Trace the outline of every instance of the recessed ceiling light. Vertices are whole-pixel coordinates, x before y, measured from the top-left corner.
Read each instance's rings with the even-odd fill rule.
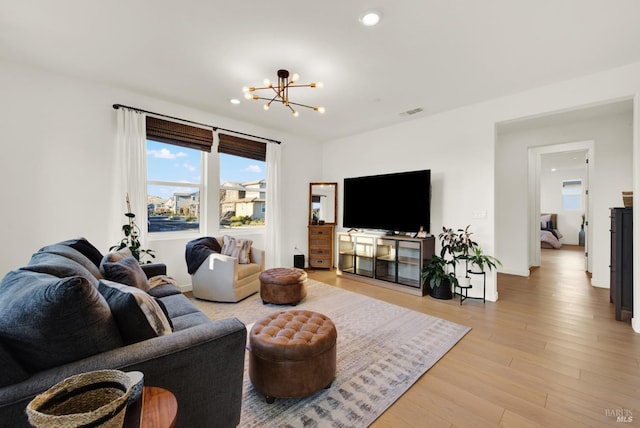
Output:
[[[233,98],[229,100],[230,103],[235,105],[240,104],[240,100],[235,98]]]
[[[360,16],[359,20],[362,25],[367,26],[374,26],[378,24],[381,18],[381,14],[379,12],[375,11],[367,11]]]

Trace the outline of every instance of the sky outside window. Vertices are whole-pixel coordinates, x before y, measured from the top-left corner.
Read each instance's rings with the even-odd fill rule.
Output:
[[[165,181],[185,183],[199,183],[202,177],[201,162],[201,151],[184,147],[147,140],[147,176],[149,181]],[[228,182],[243,183],[266,178],[266,162],[224,154],[220,154],[220,177],[221,183]],[[184,188],[154,185],[152,194],[150,188],[150,194],[166,199],[170,198],[175,192],[185,192]]]

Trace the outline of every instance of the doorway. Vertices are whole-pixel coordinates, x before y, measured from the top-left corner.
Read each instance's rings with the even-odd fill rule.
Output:
[[[583,252],[582,271],[589,271],[588,263],[587,238],[589,221],[587,217],[589,202],[589,158],[587,149],[541,153],[540,180],[540,208],[545,217],[553,216],[553,221],[545,226],[540,226],[544,229],[541,233],[541,247],[559,251],[569,250],[573,252]],[[545,262],[542,257],[541,263]]]
[[[529,148],[529,218],[530,266],[541,266],[541,230],[540,213],[551,211],[555,213],[558,219],[555,228],[563,235],[567,235],[566,242],[579,244],[579,233],[582,222],[582,214],[584,214],[585,270],[591,273],[593,264],[593,257],[589,257],[592,240],[588,221],[592,218],[588,203],[589,183],[593,183],[592,172],[595,161],[593,152],[594,146],[594,141],[581,141],[577,142],[534,147]],[[552,186],[554,182],[560,186],[563,177],[574,177],[570,181],[577,181],[575,174],[580,173],[581,180],[582,202],[576,213],[562,208],[562,191],[560,187],[555,193],[547,189],[543,190],[543,186]],[[565,232],[562,232],[562,226],[566,226]],[[582,163],[583,167],[579,167],[577,163]],[[554,167],[557,171],[551,171]],[[557,197],[554,202],[554,195]]]

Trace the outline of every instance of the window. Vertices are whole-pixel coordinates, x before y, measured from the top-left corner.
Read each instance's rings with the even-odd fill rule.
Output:
[[[200,194],[202,186],[202,163],[203,152],[196,150],[158,142],[151,140],[147,140],[147,170],[148,232],[162,232],[192,230],[199,231],[200,215]]]
[[[231,136],[224,134],[220,134],[219,150],[220,168],[220,229],[255,227],[265,225],[266,199],[266,144]]]
[[[201,207],[205,199],[200,196],[206,194],[203,179],[204,151],[211,151],[213,135],[211,130],[204,129],[151,117],[147,117],[147,188],[148,232],[200,231]]]
[[[577,211],[582,209],[582,180],[578,179],[574,180],[562,180],[562,202],[563,210],[570,211]]]

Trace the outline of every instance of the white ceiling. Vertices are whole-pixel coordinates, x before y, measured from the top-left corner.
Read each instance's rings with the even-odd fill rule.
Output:
[[[640,61],[640,0],[413,0],[367,0],[304,2],[291,0],[249,1],[159,0],[118,0],[98,1],[76,0],[0,0],[0,58],[112,84],[220,115],[306,136],[319,141],[342,137],[630,63]],[[266,76],[274,81],[279,67],[301,74],[300,82],[323,81],[324,89],[291,89],[291,101],[325,106],[328,111],[323,115],[304,108],[296,119],[280,104],[264,112],[261,102],[243,100],[241,87],[260,84]],[[380,24],[372,29],[360,26],[358,16],[366,9],[377,9],[384,15]],[[420,107],[424,111],[407,117],[400,113]],[[230,105],[229,98],[241,98],[241,105]]]

